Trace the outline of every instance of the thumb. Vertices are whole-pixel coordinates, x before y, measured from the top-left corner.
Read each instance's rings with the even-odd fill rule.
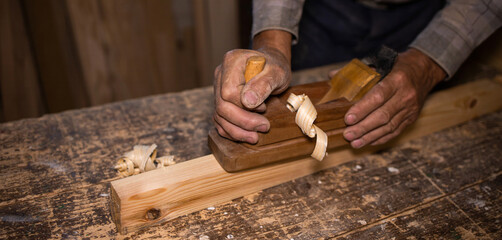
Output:
[[[278,83],[272,77],[265,75],[260,76],[260,74],[254,78],[249,81],[243,88],[241,92],[241,101],[244,107],[249,109],[253,109],[257,107],[265,101],[272,92],[278,88]]]

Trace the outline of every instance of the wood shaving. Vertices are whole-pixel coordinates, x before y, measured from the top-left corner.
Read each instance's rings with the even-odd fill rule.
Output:
[[[311,138],[317,137],[315,147],[311,156],[316,159],[320,161],[327,155],[326,150],[328,141],[327,134],[321,129],[315,125],[313,123],[317,117],[317,112],[314,106],[308,97],[304,94],[300,95],[296,95],[291,93],[287,100],[288,104],[286,105],[288,109],[292,112],[297,112],[295,118],[295,123],[299,126],[303,133]]]
[[[175,164],[174,157],[170,155],[156,158],[157,152],[157,147],[156,143],[149,146],[147,145],[134,145],[133,150],[126,153],[118,160],[114,168],[118,170],[121,176],[125,177],[138,174],[144,172],[159,168],[166,167]]]

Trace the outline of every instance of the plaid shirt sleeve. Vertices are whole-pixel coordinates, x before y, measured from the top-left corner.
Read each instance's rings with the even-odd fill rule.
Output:
[[[449,78],[457,71],[461,64],[465,61],[472,51],[502,25],[502,0],[467,0],[457,1],[451,0],[447,4],[433,19],[425,29],[421,32],[410,46],[419,50],[430,57],[445,70]]]
[[[448,78],[452,76],[475,48],[480,44],[502,25],[502,0],[450,0],[447,4],[434,18],[429,24],[417,37],[410,46],[419,50],[430,57],[444,69],[448,75]],[[264,30],[277,29],[289,32],[293,35],[293,44],[297,43],[298,35],[298,25],[301,17],[303,5],[305,0],[253,0],[253,20],[252,37]]]
[[[293,35],[293,44],[297,43],[298,35],[298,26],[302,13],[303,5],[305,0],[253,0],[253,18],[252,35],[253,39],[260,32],[273,29],[287,31]]]

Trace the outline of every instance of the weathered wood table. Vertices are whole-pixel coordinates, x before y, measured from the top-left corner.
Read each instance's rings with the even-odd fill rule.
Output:
[[[502,110],[466,123],[351,162],[201,211],[125,236],[119,235],[111,221],[109,202],[109,183],[119,177],[113,166],[117,158],[137,144],[158,144],[159,155],[173,154],[177,163],[210,154],[207,144],[207,133],[211,126],[213,104],[211,87],[150,97],[8,123],[0,125],[0,239],[100,239],[119,238],[142,239],[316,239],[320,238],[355,239],[502,239]],[[295,74],[296,82],[306,82],[325,78],[328,67]]]

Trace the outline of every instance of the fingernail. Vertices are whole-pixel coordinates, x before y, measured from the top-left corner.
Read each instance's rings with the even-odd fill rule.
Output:
[[[258,99],[258,98],[255,92],[251,91],[249,91],[244,93],[244,101],[245,101],[244,105],[247,105],[249,107],[253,107],[257,105]]]
[[[355,123],[356,119],[356,116],[353,114],[349,114],[348,116],[347,114],[346,120],[345,118],[346,123],[350,125]]]
[[[363,140],[359,139],[355,140],[351,142],[352,147],[357,149],[363,147],[364,145],[364,144]]]
[[[352,132],[346,132],[348,133],[344,133],[344,136],[346,140],[351,141],[355,138],[355,134]]]
[[[257,131],[260,132],[267,132],[268,130],[268,126],[265,124],[261,125],[260,125],[254,129]]]

